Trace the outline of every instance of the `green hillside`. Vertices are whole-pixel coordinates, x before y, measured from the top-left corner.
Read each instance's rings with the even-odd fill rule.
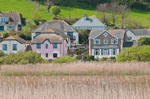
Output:
[[[33,18],[33,14],[37,8],[38,13],[42,16],[40,17],[47,19],[45,20],[50,20],[54,17],[53,16],[52,14],[48,14],[46,11],[46,6],[44,5],[40,5],[40,7],[36,7],[33,3],[33,2],[29,1],[31,2],[24,0],[0,0],[0,5],[1,3],[0,10],[3,12],[16,11],[20,12],[23,16],[24,18],[31,19]],[[88,9],[74,8],[70,8],[70,16],[73,17],[82,17],[84,13],[88,14],[88,16],[95,15],[98,17],[96,18],[100,18],[100,16],[98,16],[97,12],[94,8]],[[149,24],[148,18],[149,12],[143,12],[137,11],[139,12],[131,11],[130,10],[131,13],[128,18],[133,19],[139,21],[141,21],[145,27],[146,26]],[[61,12],[59,16],[62,17],[67,17],[69,16],[68,7],[66,7],[60,6],[61,10]],[[117,20],[117,24],[119,24],[121,19],[119,17]]]

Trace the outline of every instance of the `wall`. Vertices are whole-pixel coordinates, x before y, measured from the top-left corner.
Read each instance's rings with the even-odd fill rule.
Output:
[[[133,40],[137,41],[137,38],[129,29],[126,33],[125,37],[125,41],[128,42],[132,42]],[[132,37],[132,41],[127,40],[127,37]]]
[[[77,39],[73,42],[76,43],[77,46],[79,43],[79,33],[77,32],[73,32],[73,36],[77,37],[75,38]],[[67,32],[63,33],[67,35]],[[71,43],[71,42],[70,41],[70,43]]]
[[[61,44],[57,44],[57,49],[53,49],[53,44],[52,44],[47,40],[42,44],[41,45],[41,49],[37,49],[36,46],[36,44],[32,44],[32,50],[38,53],[40,53],[42,58],[47,59],[55,59],[57,58],[53,58],[53,53],[57,53],[57,57],[61,57],[67,55],[67,47],[63,47],[64,46],[66,46],[64,45],[68,43],[65,42]],[[48,49],[46,49],[45,45],[48,44]],[[48,58],[46,58],[46,53],[48,53]],[[64,50],[62,49],[64,48]]]
[[[2,50],[2,48],[3,44],[7,44],[7,51],[2,51],[6,54],[13,53],[17,53],[19,51],[24,51],[23,45],[17,41],[15,40],[5,40],[1,42],[0,45],[0,50]],[[13,44],[17,44],[17,50],[13,51]],[[25,46],[25,45],[24,44],[24,46]]]
[[[94,27],[90,26],[92,27],[80,26],[82,27],[72,27],[75,29],[90,29],[94,30],[101,29],[107,29],[107,26],[92,26]]]

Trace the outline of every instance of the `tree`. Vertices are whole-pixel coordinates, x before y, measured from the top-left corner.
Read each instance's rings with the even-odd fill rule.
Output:
[[[141,46],[146,45],[150,45],[150,38],[148,37],[140,37],[138,40],[139,45]]]
[[[106,13],[108,10],[107,3],[103,3],[105,4],[100,4],[97,6],[97,10],[99,14],[101,14],[100,16],[102,17],[102,21],[107,25],[109,24],[107,23],[108,21],[106,17]],[[101,12],[102,13],[100,13],[100,12]]]
[[[90,32],[90,30],[84,30],[80,29],[82,30],[78,30],[79,34],[79,43],[88,43],[88,39]]]
[[[59,7],[57,6],[53,6],[52,8],[52,12],[55,16],[56,17],[61,11]]]
[[[108,6],[109,10],[112,15],[113,25],[114,27],[116,24],[116,14],[118,14],[119,10],[119,9],[118,5],[119,7],[118,3],[114,2],[112,2],[108,4]]]
[[[54,3],[54,0],[48,0],[46,1],[47,9],[48,14],[51,7]]]

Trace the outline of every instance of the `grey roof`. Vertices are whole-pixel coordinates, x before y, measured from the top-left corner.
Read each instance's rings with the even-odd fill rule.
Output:
[[[38,28],[33,31],[34,32],[41,32],[48,29],[56,29],[63,33],[66,32],[76,32],[69,24],[62,20],[50,20],[52,21],[48,21],[42,25]]]
[[[94,38],[103,32],[107,30],[102,30],[104,29],[100,30],[91,30],[89,37],[89,39],[93,39]]]
[[[30,41],[27,41],[17,36],[10,36],[6,38],[2,41],[7,40],[15,40],[21,43],[22,44],[30,44]]]
[[[138,46],[138,42],[124,42],[123,44],[123,48],[127,48],[134,47]]]
[[[137,36],[142,36],[147,35],[145,36],[150,36],[150,29],[131,29],[132,32]]]
[[[91,30],[91,32],[89,38],[90,39],[92,39],[99,35],[105,31],[106,31],[117,37],[119,39],[123,39],[125,32],[125,30],[108,30],[110,31],[104,30]]]
[[[94,46],[93,49],[118,49],[118,47],[116,46],[111,45],[109,46]]]
[[[98,26],[105,27],[105,25],[100,21],[96,18],[87,18],[85,19],[84,17],[82,18],[76,22],[76,23],[71,26],[75,27],[86,26],[94,27],[92,26]]]
[[[51,44],[52,43],[62,43],[63,39],[61,36],[57,35],[40,35],[36,37],[31,41],[33,45],[34,44],[40,44],[44,43],[45,40],[49,40]]]
[[[7,24],[12,25],[21,25],[21,20],[20,13],[15,12],[11,12],[9,13],[0,13],[0,17],[9,17],[10,19],[9,18],[9,23]]]
[[[124,38],[125,30],[109,30],[110,33],[120,39],[123,39]]]

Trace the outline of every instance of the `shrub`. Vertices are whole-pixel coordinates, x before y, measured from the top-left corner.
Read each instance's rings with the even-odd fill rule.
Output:
[[[52,13],[56,16],[61,12],[60,8],[58,6],[54,6],[50,9],[52,9]]]
[[[107,61],[109,59],[106,57],[102,57],[104,58],[100,59],[100,61]]]
[[[30,51],[28,52],[21,52],[15,53],[17,54],[12,53],[3,57],[0,59],[0,63],[5,64],[29,64],[44,63],[49,63],[49,61],[47,60],[45,60],[42,58],[41,57],[38,53]]]
[[[3,34],[3,38],[7,38],[9,35],[9,33],[5,32]]]
[[[148,37],[140,37],[138,40],[139,45],[141,46],[146,45],[150,45],[150,38]]]
[[[93,55],[86,55],[88,56],[83,56],[83,60],[86,61],[94,61],[95,59]]]
[[[131,62],[142,61],[143,62],[150,61],[150,50],[149,52],[150,46],[143,45],[145,46],[132,47],[128,49],[122,50],[118,56],[117,59],[118,62]]]
[[[111,60],[116,60],[116,57],[110,57]]]
[[[51,62],[55,64],[56,63],[69,63],[77,61],[76,57],[65,56],[63,57],[56,59],[58,60],[54,60]]]
[[[1,57],[5,55],[3,51],[1,49],[0,51],[0,57]]]

